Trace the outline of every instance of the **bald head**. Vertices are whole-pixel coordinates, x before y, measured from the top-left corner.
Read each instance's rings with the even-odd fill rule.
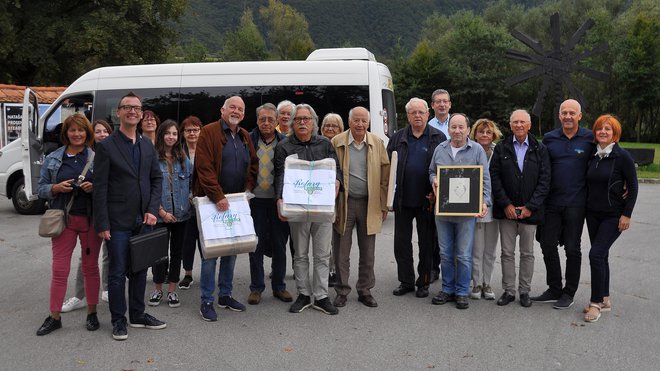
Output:
[[[568,138],[572,138],[577,132],[579,128],[579,122],[582,117],[581,106],[579,102],[573,99],[568,99],[563,102],[560,106],[559,113],[559,118],[562,125],[562,129],[564,133]]]

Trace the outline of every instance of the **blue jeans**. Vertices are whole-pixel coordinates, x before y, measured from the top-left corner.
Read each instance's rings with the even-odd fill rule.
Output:
[[[125,289],[126,278],[128,277],[128,300],[129,318],[132,322],[141,319],[144,315],[145,306],[144,299],[146,284],[147,269],[137,272],[132,272],[130,265],[129,237],[138,234],[131,231],[127,231],[111,230],[111,239],[106,242],[109,258],[108,292],[109,300],[109,306],[111,314],[111,322],[114,324],[121,320],[125,320],[125,315],[127,308]],[[152,227],[145,227],[144,233],[150,231]]]
[[[203,259],[201,269],[200,280],[201,298],[202,302],[209,303],[213,303],[213,294],[215,283],[215,278],[216,262],[218,258],[212,258],[210,259]],[[226,256],[220,258],[220,267],[218,273],[218,297],[231,296],[232,292],[233,284],[234,268],[236,260],[236,255]]]
[[[250,201],[251,213],[254,223],[255,231],[258,237],[258,243],[255,252],[249,254],[251,283],[250,284],[250,292],[263,292],[265,288],[264,268],[263,264],[264,254],[267,246],[272,253],[272,272],[271,285],[273,292],[286,290],[286,285],[284,281],[286,270],[286,245],[289,234],[289,228],[288,223],[280,221],[277,214],[277,207],[274,199],[255,198]]]
[[[460,296],[467,296],[469,293],[469,287],[471,278],[472,260],[472,252],[476,220],[473,216],[465,219],[465,221],[459,222],[439,221],[436,217],[436,223],[441,260],[442,286],[442,291],[448,294],[454,294]]]

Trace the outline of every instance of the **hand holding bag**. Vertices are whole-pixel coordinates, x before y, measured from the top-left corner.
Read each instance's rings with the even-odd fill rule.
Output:
[[[67,224],[68,214],[72,206],[75,197],[73,194],[64,210],[58,209],[49,209],[41,216],[38,232],[39,236],[50,238],[59,236],[66,227]],[[85,176],[91,165],[94,157],[94,152],[92,152],[88,159],[82,172],[76,182],[79,185],[84,180]]]

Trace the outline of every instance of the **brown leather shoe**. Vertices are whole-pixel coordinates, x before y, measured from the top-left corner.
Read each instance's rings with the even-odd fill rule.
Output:
[[[334,301],[335,308],[336,307],[344,307],[346,304],[347,300],[347,296],[345,295],[337,295]]]
[[[284,302],[292,302],[293,300],[291,295],[287,290],[283,290],[281,291],[275,291],[273,292],[273,296]]]
[[[249,295],[247,300],[248,304],[252,305],[256,305],[260,303],[261,299],[261,293],[259,292],[251,292]]]
[[[360,296],[358,297],[358,301],[369,307],[377,307],[378,305],[376,301],[373,296],[369,295],[363,295],[365,296]]]

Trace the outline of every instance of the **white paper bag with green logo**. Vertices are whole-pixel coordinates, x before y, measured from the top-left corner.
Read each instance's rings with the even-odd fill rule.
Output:
[[[283,201],[280,213],[291,222],[335,222],[335,196],[336,164],[335,160],[330,158],[316,161],[307,161],[298,159],[293,156],[285,158],[285,165],[282,197]]]
[[[257,244],[257,237],[255,232],[253,220],[251,216],[249,202],[245,193],[234,193],[225,195],[229,203],[229,209],[223,212],[218,210],[215,204],[207,197],[195,197],[193,201],[196,210],[199,238],[203,256],[205,259],[223,256],[235,255],[245,253],[254,252]]]

